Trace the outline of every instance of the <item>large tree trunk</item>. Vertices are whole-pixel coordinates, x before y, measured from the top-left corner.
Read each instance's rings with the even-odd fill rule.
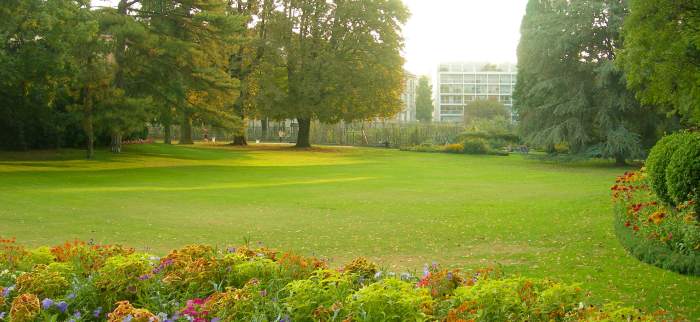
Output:
[[[169,122],[168,124],[164,124],[164,143],[169,145],[172,144],[172,126]]]
[[[111,152],[116,153],[121,153],[121,149],[122,149],[121,145],[122,141],[122,137],[121,133],[113,133],[111,136],[111,142],[110,146],[111,148]]]
[[[268,118],[264,118],[266,119],[261,120],[261,134],[262,140],[267,140],[268,134],[269,121]]]
[[[247,140],[245,135],[235,135],[231,144],[231,145],[236,146],[246,146],[248,145]]]
[[[181,124],[180,135],[180,139],[179,144],[194,144],[192,137],[192,118],[190,112],[183,112],[183,119]]]
[[[296,118],[299,125],[296,147],[299,148],[307,148],[311,147],[310,140],[310,126],[311,120],[307,118]]]

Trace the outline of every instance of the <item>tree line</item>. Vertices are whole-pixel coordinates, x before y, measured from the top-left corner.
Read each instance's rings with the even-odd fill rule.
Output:
[[[0,132],[0,148],[17,149],[64,147],[86,147],[90,159],[95,144],[109,145],[114,152],[120,152],[122,140],[140,133],[148,123],[164,126],[166,143],[170,143],[172,125],[180,126],[179,144],[192,144],[192,124],[207,124],[238,133],[233,143],[245,144],[245,120],[251,118],[296,119],[299,125],[298,147],[309,147],[309,130],[312,119],[327,122],[349,121],[394,115],[400,108],[403,83],[403,59],[400,54],[403,44],[401,29],[410,14],[400,0],[119,0],[116,7],[91,7],[90,0],[7,0],[0,3]]]
[[[624,163],[626,159],[641,157],[663,133],[697,126],[700,121],[700,40],[700,7],[689,1],[602,0],[580,1],[552,0],[529,0],[521,28],[521,39],[518,49],[518,77],[514,94],[515,107],[520,119],[519,130],[526,142],[553,151],[556,145],[565,144],[573,154],[617,159],[617,163]]]

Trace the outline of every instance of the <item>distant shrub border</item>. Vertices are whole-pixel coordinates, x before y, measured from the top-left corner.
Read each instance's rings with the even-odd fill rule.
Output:
[[[44,321],[67,321],[152,322],[181,321],[213,322],[220,321],[550,321],[584,321],[617,320],[653,321],[667,317],[663,310],[648,316],[635,309],[614,304],[599,306],[585,305],[586,293],[577,285],[569,285],[546,279],[533,279],[522,277],[504,277],[495,269],[483,269],[470,272],[442,269],[438,265],[426,266],[420,276],[380,271],[375,263],[359,258],[338,269],[331,269],[324,260],[287,253],[282,254],[267,248],[254,249],[247,246],[218,249],[204,245],[194,245],[175,250],[162,257],[137,252],[127,247],[90,245],[79,241],[56,246],[27,249],[11,239],[0,239],[0,320],[15,322]]]
[[[611,187],[615,216],[615,232],[620,242],[627,251],[640,260],[655,266],[683,274],[700,276],[700,226],[693,211],[694,201],[687,201],[675,207],[667,205],[659,199],[650,187],[650,179],[644,169],[636,172],[628,172],[617,178],[616,184]]]

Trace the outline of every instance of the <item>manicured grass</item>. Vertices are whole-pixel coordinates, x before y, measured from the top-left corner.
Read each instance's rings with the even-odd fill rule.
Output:
[[[288,148],[256,147],[245,149],[205,146],[185,147],[158,145],[129,146],[121,156],[99,151],[97,161],[82,161],[83,151],[0,153],[0,236],[16,236],[20,242],[29,245],[55,244],[76,238],[104,243],[122,243],[159,254],[189,243],[240,244],[247,240],[280,249],[329,258],[337,266],[356,256],[364,255],[393,270],[419,270],[426,263],[439,262],[446,266],[472,268],[500,263],[506,272],[538,277],[552,277],[568,282],[579,282],[592,291],[592,301],[619,301],[654,310],[661,307],[692,319],[700,318],[700,278],[684,276],[641,263],[624,252],[614,235],[609,190],[614,177],[624,171],[601,162],[554,164],[520,157],[473,156],[346,148],[320,148],[299,152]]]

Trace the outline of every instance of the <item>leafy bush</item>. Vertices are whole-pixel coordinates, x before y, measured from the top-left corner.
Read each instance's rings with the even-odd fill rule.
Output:
[[[134,300],[140,292],[145,291],[149,275],[152,267],[147,255],[135,253],[127,256],[119,255],[108,258],[103,266],[96,273],[94,280],[94,284],[101,294],[106,300],[105,303],[114,303],[119,300]]]
[[[320,270],[308,279],[293,281],[286,286],[285,290],[289,295],[285,298],[284,303],[293,321],[303,321],[313,317],[318,320],[329,321],[345,315],[343,303],[345,298],[356,291],[356,285],[353,281],[352,276],[335,271],[327,270]]]
[[[461,144],[447,144],[449,145],[445,145],[443,151],[447,153],[453,153],[458,154],[463,153],[464,149],[464,146]]]
[[[679,145],[676,149],[669,161],[665,172],[668,195],[673,199],[675,206],[691,200],[695,201],[696,217],[700,218],[700,134],[689,134],[683,136],[677,141]]]
[[[659,140],[651,150],[645,164],[649,176],[651,187],[660,200],[671,205],[675,205],[674,201],[668,193],[666,178],[666,169],[674,153],[680,146],[682,141],[691,134],[685,132],[681,132],[666,136]]]
[[[491,151],[486,140],[481,138],[467,138],[462,142],[463,148],[464,153],[469,154],[487,154]]]
[[[450,313],[452,317],[468,320],[485,321],[535,321],[562,320],[567,313],[575,311],[583,296],[581,289],[576,285],[565,285],[546,280],[530,279],[520,277],[500,280],[485,280],[470,287],[459,287],[454,292],[454,297],[451,301],[456,305]]]
[[[353,320],[362,321],[419,321],[426,320],[432,312],[433,301],[426,289],[420,288],[415,288],[412,284],[393,278],[388,278],[369,285],[349,296],[348,303],[350,314]]]
[[[42,298],[54,298],[65,294],[71,283],[72,279],[72,274],[73,268],[69,264],[61,263],[51,263],[48,265],[40,264],[35,266],[32,271],[20,275],[17,279],[16,284],[16,288],[19,293],[30,293],[38,296]]]

